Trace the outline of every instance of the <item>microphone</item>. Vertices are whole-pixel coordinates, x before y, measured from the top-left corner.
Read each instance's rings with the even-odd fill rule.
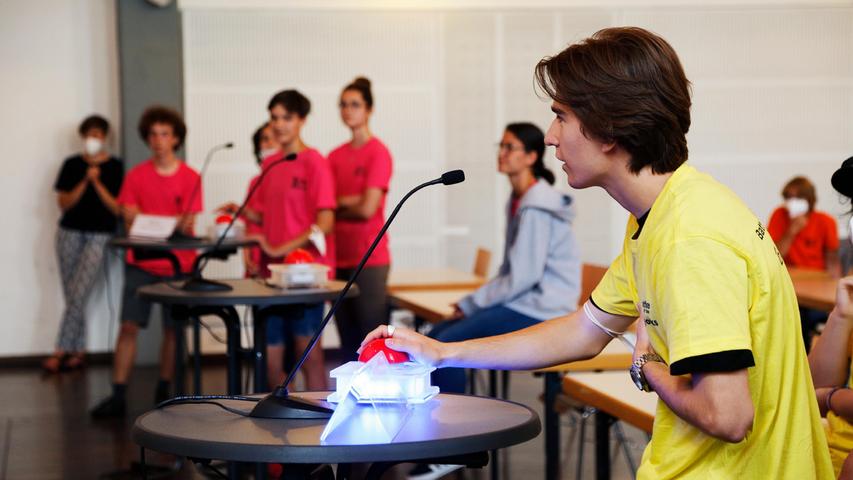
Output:
[[[334,411],[326,407],[322,403],[289,395],[288,387],[294,379],[296,374],[318,341],[324,329],[338,308],[371,255],[384,235],[405,201],[416,192],[428,186],[437,184],[452,185],[464,181],[464,172],[460,170],[454,170],[445,173],[439,178],[421,184],[409,191],[398,203],[371,244],[323,320],[321,324],[286,379],[269,394],[258,402],[250,414],[249,417],[266,418],[289,419],[297,418],[306,419],[329,418]]]
[[[291,153],[270,163],[261,173],[257,181],[249,191],[246,197],[233,216],[229,223],[218,238],[212,249],[198,256],[195,261],[192,270],[191,278],[180,288],[185,291],[202,292],[221,291],[228,291],[233,288],[225,283],[204,279],[202,276],[202,271],[206,266],[209,258],[215,257],[228,233],[247,205],[266,176],[272,169],[281,164],[287,162],[294,161],[297,157],[297,153]]]
[[[441,175],[440,180],[442,184],[447,185],[451,185],[463,182],[465,179],[464,171],[456,169],[445,173]]]

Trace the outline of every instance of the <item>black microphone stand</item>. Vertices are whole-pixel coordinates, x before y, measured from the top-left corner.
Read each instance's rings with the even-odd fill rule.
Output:
[[[194,261],[190,278],[181,286],[181,290],[195,292],[205,292],[228,291],[232,290],[231,286],[225,283],[202,278],[202,272],[210,258],[219,258],[223,260],[224,256],[220,248],[231,228],[247,206],[258,187],[260,186],[268,172],[277,166],[283,163],[295,160],[297,156],[294,152],[269,164],[262,172],[258,180],[249,191],[245,199],[233,216],[231,220],[214,245],[210,250],[198,256]]]
[[[333,412],[326,402],[319,402],[290,395],[288,387],[294,379],[296,374],[318,341],[324,329],[338,308],[363,268],[365,264],[394,219],[405,201],[416,192],[425,187],[441,183],[448,184],[458,183],[464,180],[464,175],[460,169],[445,174],[440,178],[419,185],[407,193],[399,202],[364,255],[304,351],[284,382],[279,385],[269,394],[260,400],[251,412],[249,417],[285,419],[316,419],[329,418]]]

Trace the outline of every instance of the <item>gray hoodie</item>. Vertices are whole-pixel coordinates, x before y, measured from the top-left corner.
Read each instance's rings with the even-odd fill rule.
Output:
[[[515,216],[510,216],[510,202],[507,207],[506,245],[502,264],[497,275],[475,292],[459,301],[459,307],[467,317],[481,309],[501,305],[528,316],[542,320],[564,315],[576,309],[580,288],[580,253],[571,226],[575,214],[571,197],[559,192],[543,180],[539,180],[522,198]]]

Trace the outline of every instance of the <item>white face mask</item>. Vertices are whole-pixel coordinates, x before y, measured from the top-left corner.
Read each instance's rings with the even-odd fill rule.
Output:
[[[84,152],[88,155],[92,156],[97,154],[102,151],[104,146],[103,141],[97,138],[93,137],[86,137],[84,141]]]
[[[809,204],[807,200],[799,198],[789,198],[785,203],[786,208],[788,211],[790,217],[797,217],[802,215],[808,212],[809,208]]]
[[[275,148],[269,148],[267,149],[262,149],[259,153],[259,155],[262,160],[274,154],[278,153],[279,149]]]

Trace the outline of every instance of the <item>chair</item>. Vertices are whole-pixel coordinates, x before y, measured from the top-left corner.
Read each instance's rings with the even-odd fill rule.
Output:
[[[586,300],[590,298],[592,292],[600,282],[609,267],[599,265],[583,263],[582,267],[581,280],[581,289],[578,301],[578,306],[581,307]]]
[[[483,277],[487,277],[492,255],[490,250],[478,246],[476,253],[473,268],[473,273],[478,276]]]

